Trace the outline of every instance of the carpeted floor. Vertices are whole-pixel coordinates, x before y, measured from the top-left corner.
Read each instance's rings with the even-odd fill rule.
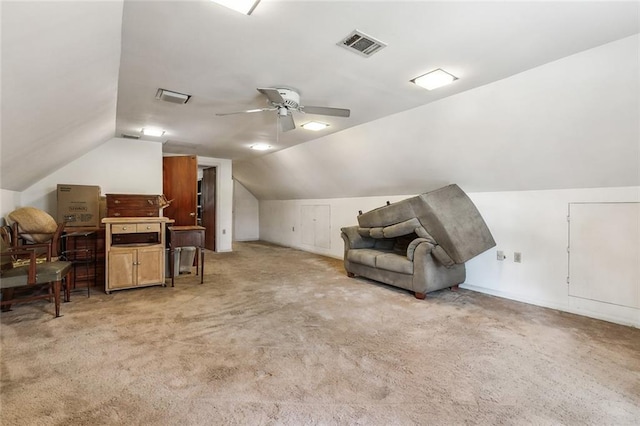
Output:
[[[432,293],[422,302],[407,292],[364,280],[346,278],[340,261],[258,242],[236,244],[233,253],[207,253],[204,286],[194,275],[177,278],[175,288],[153,287],[105,294],[96,290],[89,299],[84,292],[73,293],[72,302],[62,305],[62,318],[53,319],[53,306],[45,301],[19,305],[1,316],[1,425],[89,425],[112,424],[139,425],[329,425],[494,424],[636,425],[640,423],[640,330],[466,291]]]

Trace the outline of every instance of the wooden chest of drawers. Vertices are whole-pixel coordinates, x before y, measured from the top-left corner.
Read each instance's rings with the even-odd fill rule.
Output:
[[[160,195],[127,194],[106,194],[107,207],[106,217],[160,217]]]

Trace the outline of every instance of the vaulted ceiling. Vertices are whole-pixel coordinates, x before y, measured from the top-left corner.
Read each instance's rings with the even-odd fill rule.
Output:
[[[336,140],[338,134],[355,135],[360,126],[478,88],[588,49],[639,33],[638,2],[567,2],[297,1],[263,0],[251,16],[241,15],[207,0],[196,1],[2,2],[2,115],[1,188],[19,191],[109,139],[123,134],[138,135],[143,127],[160,127],[166,131],[162,138],[141,137],[164,144],[164,151],[234,159],[249,188],[265,197],[296,197],[292,192],[261,190],[258,170],[266,164],[265,174],[294,155],[260,153],[247,148],[256,142],[268,142],[276,152],[315,140]],[[352,114],[347,118],[294,114],[298,129],[278,133],[274,111],[220,117],[215,114],[267,106],[257,87],[292,87],[300,91],[303,104],[349,108]],[[355,28],[389,45],[367,59],[336,45]],[[451,85],[434,91],[424,91],[409,80],[435,68],[443,68],[460,78]],[[155,99],[158,87],[192,95],[184,106]],[[329,123],[329,128],[316,133],[301,129],[298,125],[313,119]],[[431,182],[448,181],[447,175],[433,177]],[[332,195],[329,190],[315,195]],[[336,189],[333,195],[347,195]]]

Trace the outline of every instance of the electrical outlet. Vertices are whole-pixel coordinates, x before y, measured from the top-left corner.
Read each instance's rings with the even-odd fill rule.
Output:
[[[500,250],[498,250],[497,253],[497,259],[498,261],[502,261],[507,257],[504,254],[504,252]]]
[[[514,252],[514,262],[519,263],[523,262],[522,261],[522,256],[520,252]]]

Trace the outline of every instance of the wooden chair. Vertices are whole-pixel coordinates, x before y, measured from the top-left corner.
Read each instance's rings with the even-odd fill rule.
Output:
[[[0,302],[3,311],[10,310],[11,304],[25,302],[45,298],[50,300],[53,295],[55,306],[55,316],[60,317],[60,293],[64,281],[65,300],[69,301],[71,276],[73,270],[71,262],[66,261],[52,260],[52,243],[21,245],[8,247],[4,239],[0,238],[0,287],[2,298]],[[47,285],[49,291],[44,294],[36,294],[32,292],[24,297],[14,298],[15,290],[29,289],[34,290]],[[28,256],[28,263],[25,258],[20,266],[14,266],[14,260],[21,256]],[[38,260],[38,251],[44,251],[47,256],[43,259]]]

